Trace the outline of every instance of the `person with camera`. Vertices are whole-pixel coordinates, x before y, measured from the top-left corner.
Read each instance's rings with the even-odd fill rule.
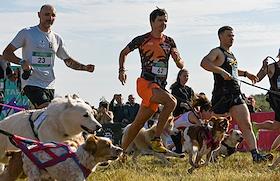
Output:
[[[50,28],[52,26],[56,18],[56,9],[51,5],[46,4],[42,6],[38,13],[39,21],[39,25],[22,29],[5,49],[3,53],[4,59],[10,62],[21,65],[24,72],[23,77],[26,81],[26,85],[23,89],[25,94],[33,105],[38,109],[41,108],[46,107],[54,97],[54,83],[55,85],[54,67],[55,55],[61,59],[64,60],[65,64],[72,69],[90,72],[94,71],[95,66],[91,64],[85,65],[78,62],[71,57],[66,50],[65,45],[61,37]],[[22,48],[22,58],[17,57],[14,53],[18,48]]]
[[[113,118],[114,116],[112,111],[109,111],[109,106],[108,102],[104,101],[101,101],[99,104],[98,110],[97,111],[96,120],[100,122],[98,123],[105,124],[113,123]]]
[[[17,73],[13,71],[9,62],[5,61],[2,55],[0,55],[0,103],[3,104],[4,104],[4,100],[5,86],[5,82],[7,77],[10,81],[14,81],[13,82],[17,80],[16,74]],[[0,114],[1,114],[3,106],[1,104],[0,107]]]
[[[114,123],[121,123],[126,122],[125,117],[125,104],[123,103],[123,99],[122,94],[114,94],[113,98],[110,103],[109,106],[109,110],[113,112],[114,118]]]

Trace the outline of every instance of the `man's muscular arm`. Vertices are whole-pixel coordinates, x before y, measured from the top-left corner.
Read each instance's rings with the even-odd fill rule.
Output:
[[[204,57],[201,62],[201,67],[208,71],[220,74],[225,80],[229,80],[231,79],[231,75],[223,69],[218,66],[220,62],[219,61],[219,50],[217,48],[210,50],[209,54]]]
[[[71,58],[67,58],[69,59],[65,59],[64,61],[67,66],[75,70],[81,70],[91,72],[95,71],[94,70],[95,66],[91,64],[86,65],[82,64]]]

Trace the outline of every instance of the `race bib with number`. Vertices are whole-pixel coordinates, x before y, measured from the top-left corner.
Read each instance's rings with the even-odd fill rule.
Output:
[[[153,73],[159,76],[166,76],[167,74],[167,65],[165,63],[161,62],[155,62],[157,63],[153,63],[152,68],[152,73]]]
[[[51,66],[52,60],[53,62],[53,57],[54,57],[52,53],[50,52],[32,52],[32,60],[31,62],[32,66],[43,67],[47,67]]]
[[[238,70],[237,61],[235,59],[228,57],[227,56],[227,61],[228,61],[232,68],[232,74],[231,74],[233,78],[238,79]]]

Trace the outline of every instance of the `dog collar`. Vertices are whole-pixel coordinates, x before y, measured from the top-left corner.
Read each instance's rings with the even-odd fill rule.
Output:
[[[85,179],[90,175],[92,171],[84,166],[84,165],[81,164],[78,159],[75,153],[74,153],[72,157],[72,158],[79,167],[83,173]]]

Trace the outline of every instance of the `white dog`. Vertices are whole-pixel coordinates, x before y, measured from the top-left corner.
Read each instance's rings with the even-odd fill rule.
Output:
[[[68,96],[64,98],[60,97],[56,98],[51,102],[47,108],[38,110],[32,110],[22,111],[14,114],[5,118],[4,120],[0,121],[0,129],[16,135],[32,139],[38,139],[41,141],[57,141],[59,142],[64,141],[80,133],[84,130],[88,132],[92,133],[96,130],[102,127],[94,117],[93,112],[91,106],[87,104],[81,99],[76,96]],[[0,134],[0,162],[5,163],[7,160],[6,151],[18,150],[9,140],[9,139],[6,135]]]
[[[129,153],[133,152],[133,154],[132,158],[135,164],[139,155],[144,154],[153,155],[158,158],[165,164],[170,164],[170,163],[166,157],[167,156],[184,158],[184,154],[178,154],[174,152],[169,150],[168,149],[166,153],[158,153],[152,150],[151,148],[150,141],[154,138],[156,129],[156,124],[153,125],[153,126],[147,129],[145,128],[140,129],[140,130],[138,134],[133,141],[129,146],[126,151]],[[165,124],[164,131],[165,131],[169,134],[174,134],[177,130],[174,126],[172,119],[171,121],[167,121],[166,126]],[[124,129],[123,133],[122,142],[123,142],[125,138],[129,136],[128,134],[128,130],[132,124],[128,124]]]
[[[85,143],[78,147],[77,151],[75,153],[80,165],[76,162],[75,162],[73,158],[69,158],[52,166],[48,167],[43,170],[40,170],[24,153],[23,160],[23,165],[24,171],[27,175],[29,181],[38,181],[42,179],[55,179],[59,181],[84,181],[90,172],[95,170],[96,167],[99,163],[112,160],[116,160],[122,153],[122,149],[118,147],[113,145],[111,141],[107,138],[103,137],[98,137],[91,135],[87,138]],[[52,158],[43,150],[38,151],[35,156],[41,161],[48,161]],[[53,153],[59,156],[66,153],[66,149],[52,149]],[[88,173],[83,173],[82,170],[88,171]]]
[[[228,134],[226,134],[224,139],[221,143],[221,144],[220,148],[214,151],[212,157],[213,160],[211,161],[217,161],[218,157],[221,156],[225,158],[228,157],[236,152],[238,146],[243,140],[242,132],[241,131],[236,129],[231,129]]]

